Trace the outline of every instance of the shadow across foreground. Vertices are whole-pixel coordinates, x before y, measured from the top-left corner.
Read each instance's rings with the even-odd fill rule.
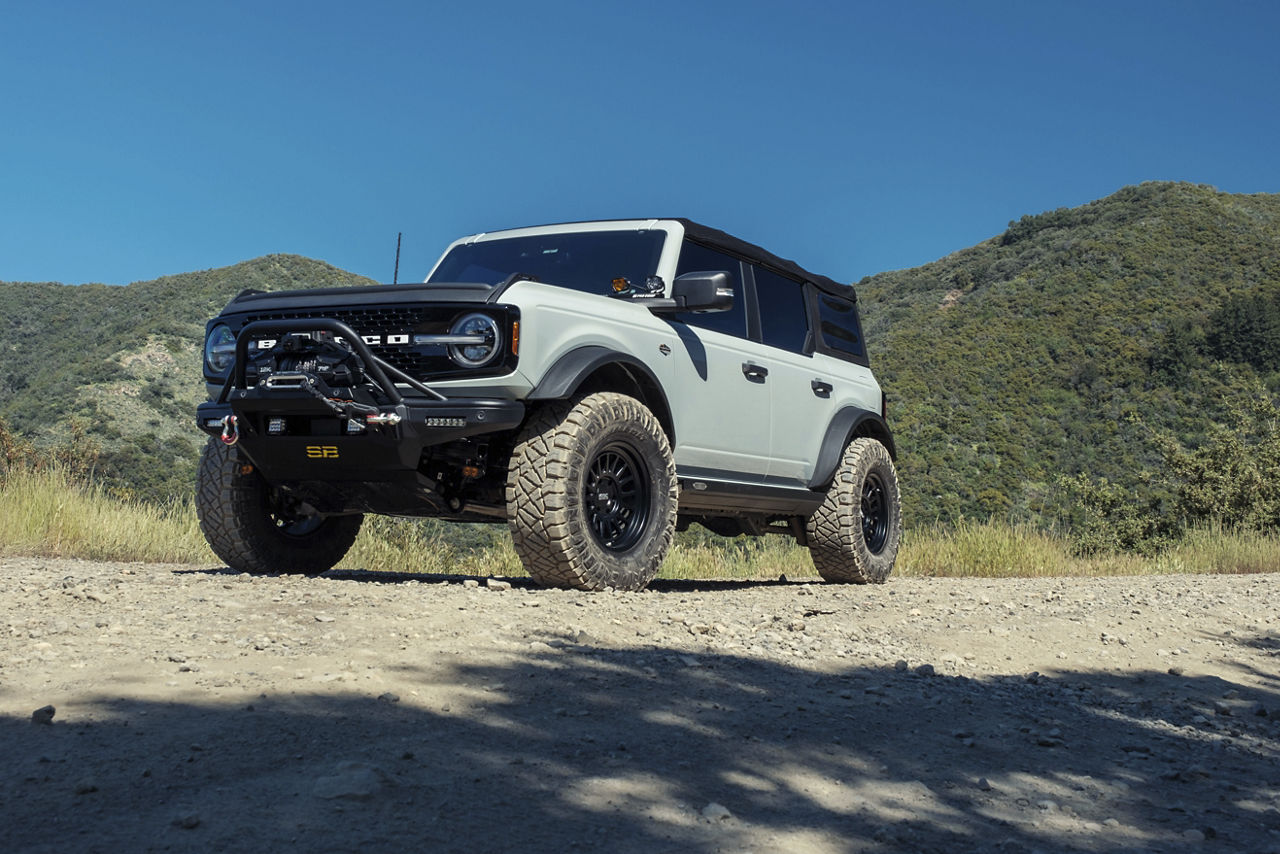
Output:
[[[28,720],[0,719],[0,765],[6,769],[0,817],[9,851],[238,850],[715,852],[720,851],[1201,851],[1206,838],[1220,850],[1263,851],[1280,847],[1280,691],[1240,690],[1227,714],[1215,713],[1214,701],[1238,687],[1221,680],[1152,673],[1120,676],[1089,672],[979,680],[871,667],[829,674],[743,656],[696,656],[665,648],[603,649],[549,637],[547,645],[489,665],[458,667],[445,659],[403,669],[394,677],[404,689],[452,684],[454,700],[433,708],[402,698],[364,696],[348,691],[279,694],[226,704],[149,703],[101,697],[93,721],[34,726]]]

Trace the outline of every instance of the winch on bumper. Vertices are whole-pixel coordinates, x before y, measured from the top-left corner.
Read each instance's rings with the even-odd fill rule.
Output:
[[[204,432],[235,444],[269,482],[308,481],[320,475],[327,481],[420,483],[419,463],[425,448],[479,435],[514,429],[522,422],[526,408],[520,400],[448,398],[375,357],[359,335],[344,323],[330,319],[303,319],[260,321],[246,325],[237,336],[234,368],[217,399],[197,406],[197,423]],[[248,342],[264,335],[282,336],[272,349],[250,363]],[[397,382],[411,389],[407,396],[396,386]]]

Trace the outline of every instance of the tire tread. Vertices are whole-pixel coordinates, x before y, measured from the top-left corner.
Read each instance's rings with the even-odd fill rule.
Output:
[[[655,416],[635,398],[615,392],[600,392],[573,400],[553,402],[536,410],[524,428],[511,457],[506,491],[509,525],[515,549],[529,573],[540,585],[592,590],[608,588],[635,590],[643,588],[655,575],[674,537],[677,490],[674,464],[667,438]],[[662,492],[660,517],[649,522],[657,527],[653,535],[626,555],[608,555],[597,545],[581,517],[573,493],[578,476],[587,465],[590,442],[604,430],[620,425],[635,432],[637,437],[656,446],[660,471],[652,471],[654,489]]]
[[[896,474],[889,452],[879,441],[869,438],[856,438],[849,443],[822,505],[807,519],[806,530],[811,558],[821,577],[826,581],[852,583],[884,583],[891,574],[901,539],[901,499]],[[862,531],[861,507],[862,485],[867,473],[874,467],[881,467],[886,484],[886,499],[889,503],[889,532],[880,554],[873,554],[867,548]]]

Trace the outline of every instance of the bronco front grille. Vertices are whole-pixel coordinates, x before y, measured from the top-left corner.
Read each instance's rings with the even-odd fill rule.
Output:
[[[242,326],[251,322],[315,318],[329,318],[345,323],[362,336],[375,356],[418,380],[440,379],[456,376],[482,376],[488,374],[508,372],[513,366],[514,355],[500,359],[491,367],[479,371],[462,369],[450,359],[443,345],[385,344],[389,336],[406,335],[411,342],[414,334],[446,334],[454,320],[461,315],[476,310],[475,306],[452,305],[395,305],[299,309],[295,311],[272,311],[242,315]],[[500,324],[509,331],[510,325],[508,319],[499,318]]]

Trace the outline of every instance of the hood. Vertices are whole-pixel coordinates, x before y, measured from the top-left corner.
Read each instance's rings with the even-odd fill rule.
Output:
[[[309,308],[358,306],[370,304],[401,303],[405,304],[462,302],[481,303],[489,301],[495,294],[495,287],[481,283],[412,283],[408,284],[364,286],[267,292],[249,290],[241,292],[227,304],[222,313],[259,312]]]

